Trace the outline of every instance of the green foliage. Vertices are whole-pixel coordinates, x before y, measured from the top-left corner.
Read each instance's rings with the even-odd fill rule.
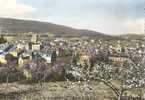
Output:
[[[48,39],[52,39],[54,36],[54,34],[50,32],[48,32]]]
[[[80,58],[78,52],[73,58],[73,63],[76,64],[79,62]]]
[[[2,34],[0,37],[0,44],[7,42],[4,38]]]

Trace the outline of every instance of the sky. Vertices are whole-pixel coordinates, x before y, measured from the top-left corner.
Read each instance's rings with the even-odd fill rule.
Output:
[[[0,0],[0,17],[13,18],[24,19],[42,21],[49,22],[57,24],[64,25],[80,29],[87,29],[96,31],[108,34],[115,34],[113,35],[122,34],[135,33],[137,34],[144,33],[145,12],[144,7],[145,9],[145,0]]]

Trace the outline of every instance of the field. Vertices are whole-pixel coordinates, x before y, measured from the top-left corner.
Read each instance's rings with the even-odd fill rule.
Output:
[[[33,83],[29,84],[24,82],[15,82],[13,83],[5,84],[5,83],[0,85],[0,100],[77,100],[75,99],[80,100],[115,100],[115,95],[111,89],[103,84],[104,83],[92,82],[91,83],[90,81],[88,89],[84,82],[79,83],[73,82],[51,82],[43,83],[42,86],[38,83]],[[139,97],[138,91],[134,90],[136,91],[130,92],[128,92],[124,95],[131,95],[135,97],[137,99],[132,99],[135,100],[141,100],[136,97]],[[72,84],[74,85],[71,85]]]

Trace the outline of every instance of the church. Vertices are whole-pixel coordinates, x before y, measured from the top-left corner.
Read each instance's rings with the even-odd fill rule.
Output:
[[[31,42],[29,44],[29,49],[33,51],[40,51],[41,45],[40,38],[39,40],[39,35],[37,34],[33,34],[31,40]]]

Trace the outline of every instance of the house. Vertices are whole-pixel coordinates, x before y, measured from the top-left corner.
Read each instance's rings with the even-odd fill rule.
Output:
[[[0,54],[0,63],[5,64],[7,63],[7,60],[5,58],[5,54]]]
[[[40,51],[41,46],[40,43],[32,43],[31,46],[31,50],[34,51]]]
[[[50,53],[46,54],[42,54],[42,58],[44,58],[45,59],[47,63],[52,63],[52,54]]]
[[[12,67],[16,67],[17,66],[18,58],[13,56],[14,55],[8,54],[10,53],[5,53],[5,58],[9,66],[10,65]]]
[[[90,66],[90,56],[85,52],[81,52],[79,53],[80,57],[79,55],[80,60],[79,58],[79,63],[83,66],[87,65]]]
[[[29,44],[29,49],[31,49],[33,51],[40,51],[41,47],[41,42],[40,44],[39,38],[37,34],[33,34],[35,35],[32,35],[31,42]]]
[[[114,64],[118,64],[116,65],[120,64],[118,65],[123,65],[125,62],[129,60],[128,56],[124,53],[120,53],[122,54],[109,54],[109,61],[110,61]]]
[[[18,52],[16,47],[14,47],[9,50],[9,54],[13,55],[14,57],[18,57]]]
[[[38,34],[33,34],[31,40],[32,43],[37,43],[39,40],[39,38]]]
[[[114,62],[123,62],[127,61],[128,58],[124,57],[116,56],[109,56],[109,60],[110,60]]]
[[[18,43],[17,45],[17,49],[22,49],[29,50],[29,44],[27,43]]]
[[[32,52],[32,59],[41,59],[41,58],[45,60],[47,64],[48,63],[51,63],[55,61],[56,59],[56,55],[57,57],[56,51],[52,50],[47,50],[49,51],[38,51]]]
[[[3,43],[5,44],[0,44],[0,53],[2,53],[9,47],[8,43]]]
[[[0,46],[0,53],[4,52],[5,48],[5,46],[6,45],[2,44]]]
[[[41,45],[41,50],[47,50],[51,48],[50,43],[46,41],[45,42],[43,41]]]
[[[94,54],[96,61],[102,61],[107,62],[109,58],[108,59],[109,55],[107,51],[103,51],[99,50],[97,54],[95,56]]]
[[[29,56],[21,56],[20,58],[19,56],[18,62],[18,66],[21,67],[26,64],[31,60],[31,57]]]
[[[20,67],[26,64],[33,59],[32,58],[31,52],[25,52],[21,54],[18,59],[18,66]]]
[[[55,50],[49,50],[41,53],[42,58],[44,58],[45,59],[47,63],[51,63],[55,61],[56,59],[56,57],[57,55]]]

